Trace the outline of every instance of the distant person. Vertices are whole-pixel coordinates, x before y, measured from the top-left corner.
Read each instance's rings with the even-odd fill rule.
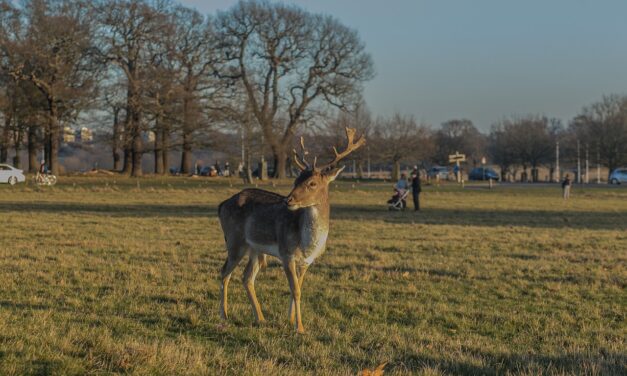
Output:
[[[43,175],[45,175],[47,171],[45,163],[45,160],[41,160],[41,161],[40,165],[37,171],[36,178],[37,181],[41,181],[43,179]]]
[[[417,168],[418,167],[415,167],[411,175],[411,181],[412,193],[415,211],[419,211],[420,209],[420,205],[419,196],[421,192],[421,189],[420,174]]]
[[[220,167],[219,161],[216,161],[215,166],[214,165],[216,172],[217,176],[221,176],[222,175],[222,171]]]
[[[224,167],[224,171],[223,175],[227,177],[231,176],[230,175],[230,165],[228,161],[226,161]]]
[[[460,175],[461,173],[459,165],[456,164],[453,169],[455,176],[456,181],[459,183],[460,181]],[[437,177],[439,178],[439,173]]]
[[[395,186],[395,189],[399,191],[404,191],[408,189],[408,186],[407,177],[405,173],[402,173],[400,178],[397,182]]]
[[[565,200],[569,199],[570,196],[571,182],[569,175],[570,174],[566,174],[564,181],[562,182],[563,198]]]

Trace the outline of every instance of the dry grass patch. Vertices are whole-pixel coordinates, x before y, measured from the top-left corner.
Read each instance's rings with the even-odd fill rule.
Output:
[[[276,261],[258,275],[257,292],[268,323],[256,327],[240,278],[242,264],[231,286],[231,321],[225,324],[218,318],[218,273],[226,255],[216,213],[216,204],[242,188],[238,181],[174,178],[131,179],[86,177],[65,179],[52,189],[0,186],[0,374],[266,374],[355,374],[387,362],[384,375],[415,374],[547,374],[627,374],[626,319],[627,189],[574,189],[572,201],[562,202],[558,187],[538,188],[499,187],[491,191],[483,188],[425,187],[423,212],[388,212],[384,204],[391,190],[387,183],[337,183],[332,189],[332,227],[327,253],[312,267],[305,280],[303,295],[303,317],[307,335],[296,336],[287,321],[289,290],[283,272]],[[289,191],[288,183],[268,188],[285,193]]]

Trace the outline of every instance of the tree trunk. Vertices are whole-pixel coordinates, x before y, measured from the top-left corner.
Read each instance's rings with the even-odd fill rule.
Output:
[[[142,166],[143,148],[143,143],[139,129],[136,129],[133,139],[132,160],[132,166],[131,177],[139,177],[143,176]]]
[[[50,117],[49,121],[50,127],[50,159],[49,164],[52,174],[57,175],[60,173],[60,168],[58,156],[59,148],[59,141],[60,133],[58,120],[57,115],[58,115],[56,105],[53,100],[51,100],[50,107]]]
[[[20,152],[20,148],[16,146],[15,149],[15,155],[13,158],[13,164],[12,162],[13,167],[18,168],[16,169],[21,169],[21,160],[19,152]]]
[[[130,175],[132,171],[133,167],[133,144],[132,146],[134,128],[133,130],[133,122],[132,118],[131,107],[127,107],[126,117],[124,125],[123,141],[124,153],[124,157],[122,173],[125,175]]]
[[[10,125],[13,118],[9,115],[5,114],[5,122],[4,126],[0,140],[0,163],[7,163],[9,147],[10,147]]]
[[[114,171],[119,171],[121,167],[121,158],[119,150],[120,138],[121,133],[119,119],[119,115],[120,109],[114,109],[114,122],[113,127],[112,146],[113,168]]]
[[[28,127],[28,145],[29,173],[36,173],[38,168],[37,153],[38,146],[37,133],[37,127],[33,125]]]
[[[181,174],[188,174],[192,172],[192,156],[193,158],[191,139],[190,135],[185,132],[183,135],[182,145],[181,164]]]
[[[357,178],[359,179],[363,179],[363,162],[360,158],[357,162]]]
[[[395,160],[393,161],[392,180],[395,181],[396,181],[400,179],[401,171],[400,160]]]
[[[130,147],[126,146],[124,149],[124,154],[123,167],[121,172],[126,175],[130,175],[132,168],[132,150]]]
[[[533,183],[537,183],[539,180],[539,173],[538,169],[536,165],[533,165],[531,171],[532,177],[532,181]]]
[[[46,164],[49,166],[51,158],[51,145],[50,126],[50,122],[47,122],[45,127],[44,144],[44,155],[43,159],[44,159]]]
[[[22,142],[22,134],[24,133],[19,131],[14,133],[14,143],[15,155],[13,158],[13,166],[16,168],[21,169],[21,160],[20,153]]]
[[[162,149],[162,162],[164,170],[164,174],[167,174],[169,170],[169,147],[170,149],[169,140],[169,130],[165,127],[163,127],[161,131],[162,133],[161,139]]]
[[[283,179],[287,177],[286,173],[287,159],[287,154],[284,148],[273,147],[274,170],[273,175],[274,178]]]
[[[154,154],[154,173],[158,175],[163,175],[164,173],[163,159],[162,136],[163,135],[161,131],[158,127],[158,119],[157,121],[157,126],[155,130]]]
[[[120,171],[120,170],[122,166],[122,162],[118,147],[117,149],[114,145],[112,153],[113,161],[113,170],[116,171]]]

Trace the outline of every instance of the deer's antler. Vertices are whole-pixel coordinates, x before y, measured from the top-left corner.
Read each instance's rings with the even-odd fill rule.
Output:
[[[296,150],[297,149],[293,149],[293,159],[297,166],[303,171],[307,170],[308,169],[312,169],[308,162],[307,162],[305,158],[308,153],[305,147],[304,143],[304,139],[301,135],[300,140],[300,142],[302,153],[300,156],[298,154]],[[314,162],[314,169],[315,167],[315,160]]]
[[[322,170],[334,166],[343,159],[351,153],[359,148],[364,145],[366,141],[363,135],[355,142],[354,140],[356,132],[356,129],[346,127],[347,146],[344,151],[340,152],[337,151],[336,147],[332,147],[335,154],[334,159],[330,162],[321,167]]]

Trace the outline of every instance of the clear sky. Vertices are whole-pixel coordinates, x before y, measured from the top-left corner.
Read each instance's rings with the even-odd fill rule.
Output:
[[[376,78],[366,84],[365,97],[373,114],[389,115],[396,111],[415,115],[417,119],[437,126],[447,119],[465,117],[473,121],[478,128],[487,132],[491,124],[505,116],[537,113],[560,118],[567,123],[582,107],[600,99],[603,94],[627,94],[627,0],[294,0],[284,2],[299,4],[311,12],[331,14],[347,25],[358,30],[375,62]],[[182,0],[183,5],[194,7],[204,13],[212,13],[219,9],[228,9],[236,0]]]

